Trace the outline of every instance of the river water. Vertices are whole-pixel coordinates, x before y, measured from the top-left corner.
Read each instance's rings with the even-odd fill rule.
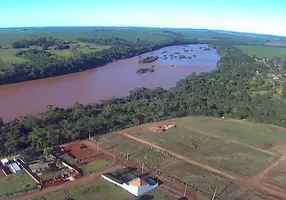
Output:
[[[204,72],[208,72],[216,68],[217,61],[219,60],[219,56],[214,48],[209,52],[202,49],[209,46],[203,44],[187,45],[165,47],[159,50],[140,55],[143,58],[147,56],[159,56],[160,58],[155,62],[147,64],[138,64],[139,56],[114,62],[99,68],[89,70],[82,72],[66,75],[44,79],[0,86],[0,116],[6,121],[22,116],[31,115],[35,115],[46,110],[47,105],[52,105],[55,107],[68,107],[72,105],[76,102],[86,104],[109,98],[113,96],[123,96],[128,95],[129,91],[138,87],[148,87],[146,88],[161,87],[167,89],[176,85],[176,82],[188,76],[193,72],[199,73]],[[140,68],[150,67],[154,65],[155,73],[136,74],[136,70]],[[171,59],[170,54],[178,55],[192,56],[192,59],[181,59],[177,58]],[[163,59],[163,55],[167,55],[167,59]],[[178,51],[180,54],[173,54]],[[189,51],[185,53],[184,49]]]

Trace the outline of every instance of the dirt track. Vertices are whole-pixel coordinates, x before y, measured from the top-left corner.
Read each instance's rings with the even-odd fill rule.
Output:
[[[260,183],[263,177],[268,171],[272,169],[276,166],[283,160],[286,158],[282,157],[277,161],[273,164],[269,166],[258,175],[253,178],[244,177],[230,172],[226,172],[212,167],[208,165],[204,164],[188,158],[180,154],[153,143],[136,137],[130,134],[125,131],[118,132],[128,138],[152,147],[166,152],[173,156],[178,158],[188,163],[199,167],[206,170],[220,175],[238,182],[252,186],[266,193],[270,196],[280,199],[285,199],[286,197],[286,191],[267,187]]]

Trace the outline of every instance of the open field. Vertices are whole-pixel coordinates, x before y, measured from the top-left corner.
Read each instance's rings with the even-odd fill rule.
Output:
[[[16,174],[12,174],[7,176],[8,177],[1,177],[0,180],[0,196],[4,194],[10,194],[8,193],[18,192],[26,190],[34,189],[37,185],[32,178],[23,171]]]
[[[66,198],[71,197],[75,200],[92,200],[97,199],[112,200],[116,199],[117,200],[133,200],[138,199],[133,196],[121,188],[116,186],[101,179],[101,180],[98,181],[85,184],[75,187],[70,188],[70,189],[65,192],[61,191],[61,192],[52,193],[32,200],[63,200]],[[158,189],[155,190],[150,192],[144,195],[147,197],[148,195],[150,199],[171,200],[175,200],[176,198],[169,194]],[[140,198],[144,199],[143,197]]]
[[[286,189],[286,162],[285,160],[280,163],[274,168],[269,171],[265,176],[264,179],[265,183],[276,186]]]
[[[16,56],[16,53],[20,50],[28,50],[26,49],[14,49],[11,48],[7,49],[0,49],[0,72],[1,74],[1,69],[5,69],[9,68],[9,63],[24,63],[28,61],[27,59],[19,57]]]
[[[69,197],[67,195],[64,191],[59,191],[61,192],[57,192],[49,194],[48,194],[44,196],[32,199],[33,200],[67,200],[65,199]]]
[[[251,55],[255,55],[260,58],[266,58],[264,57],[270,58],[277,57],[286,58],[286,48],[282,47],[267,46],[253,45],[236,45],[234,46],[238,48],[242,51],[247,54]]]
[[[151,30],[143,28],[135,28],[131,29],[127,28],[110,28],[106,27],[102,28],[98,27],[49,27],[47,28],[37,28],[17,29],[0,29],[0,45],[4,46],[9,45],[16,41],[23,39],[30,39],[34,37],[46,37],[50,36],[61,39],[66,40],[75,40],[78,38],[92,38],[99,37],[103,38],[118,37],[132,41],[136,41],[138,37],[140,40],[153,41],[158,41],[167,39],[167,37],[155,35],[150,34],[155,30]],[[111,31],[103,31],[100,29],[109,30]]]
[[[162,133],[158,133],[151,130],[150,127],[145,127],[141,129],[130,129],[128,133],[139,138],[153,143],[181,154],[189,158],[223,170],[234,172],[241,175],[254,175],[278,157],[272,155],[240,144],[234,143],[229,140],[225,140],[221,139],[217,128],[223,128],[223,126],[214,127],[209,128],[213,131],[205,132],[205,129],[201,130],[199,125],[198,118],[186,118],[178,120],[171,120],[167,122],[170,124],[175,124],[179,127],[175,129],[170,129]],[[229,124],[225,127],[230,127],[233,131],[234,127]],[[210,126],[204,124],[203,128],[208,127]],[[209,125],[213,122],[211,119]],[[212,123],[216,126],[218,123]],[[250,131],[249,136],[253,133]],[[246,130],[245,126],[243,130]],[[200,129],[196,130],[196,128]]]
[[[82,172],[88,173],[86,172],[96,171],[108,166],[110,163],[109,161],[105,160],[97,160],[93,161],[84,165],[80,166],[80,168],[84,171]]]
[[[264,178],[267,173],[285,160],[285,136],[286,130],[282,128],[263,124],[254,124],[235,120],[201,117],[185,117],[152,124],[148,124],[101,136],[97,140],[113,151],[123,152],[119,154],[126,158],[127,149],[130,149],[129,158],[139,164],[144,162],[144,159],[151,157],[156,153],[162,155],[160,159],[154,159],[148,164],[148,168],[158,173],[162,176],[182,184],[187,183],[191,188],[195,188],[203,194],[210,196],[216,186],[218,186],[218,191],[219,199],[227,199],[234,196],[238,199],[281,199],[281,197],[285,197],[283,181],[283,177],[279,179],[282,184],[277,183],[274,188],[269,186]],[[165,131],[156,131],[159,126],[175,124],[177,128],[171,128]],[[135,159],[131,158],[139,154],[143,154]]]
[[[168,157],[168,155],[155,149],[153,149],[140,143],[133,140],[127,138],[119,134],[114,133],[110,133],[99,138],[98,140],[100,144],[101,145],[108,149],[125,158],[127,157],[127,152],[129,156],[129,159],[139,164],[143,164],[150,167],[155,167],[159,161],[167,157]]]

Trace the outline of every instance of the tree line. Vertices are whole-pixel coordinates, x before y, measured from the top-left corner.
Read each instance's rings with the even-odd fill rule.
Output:
[[[102,134],[145,123],[149,123],[170,118],[188,116],[206,116],[223,117],[239,119],[246,119],[253,122],[268,123],[285,127],[286,113],[286,103],[283,99],[275,98],[268,94],[265,95],[253,94],[249,92],[258,90],[264,85],[263,81],[259,81],[259,75],[255,72],[268,73],[270,68],[262,63],[258,63],[254,59],[228,44],[221,41],[216,41],[210,45],[216,47],[221,56],[216,69],[209,73],[193,74],[178,82],[175,87],[168,90],[160,88],[149,89],[145,88],[138,88],[131,91],[127,97],[121,98],[113,98],[84,106],[78,103],[71,107],[66,109],[49,106],[46,112],[36,116],[23,117],[6,123],[0,123],[0,155],[14,154],[25,151],[34,151],[75,140],[88,138],[90,132],[93,136]],[[253,77],[257,77],[257,81],[253,81]],[[128,56],[128,54],[119,54],[122,56]]]

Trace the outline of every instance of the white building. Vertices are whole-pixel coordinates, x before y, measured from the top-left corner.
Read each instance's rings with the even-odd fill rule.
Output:
[[[139,178],[139,177],[128,182],[123,184],[119,183],[108,177],[104,175],[102,175],[102,178],[126,190],[130,193],[137,197],[138,196],[140,196],[145,193],[154,189],[159,185],[156,181],[151,178]]]

